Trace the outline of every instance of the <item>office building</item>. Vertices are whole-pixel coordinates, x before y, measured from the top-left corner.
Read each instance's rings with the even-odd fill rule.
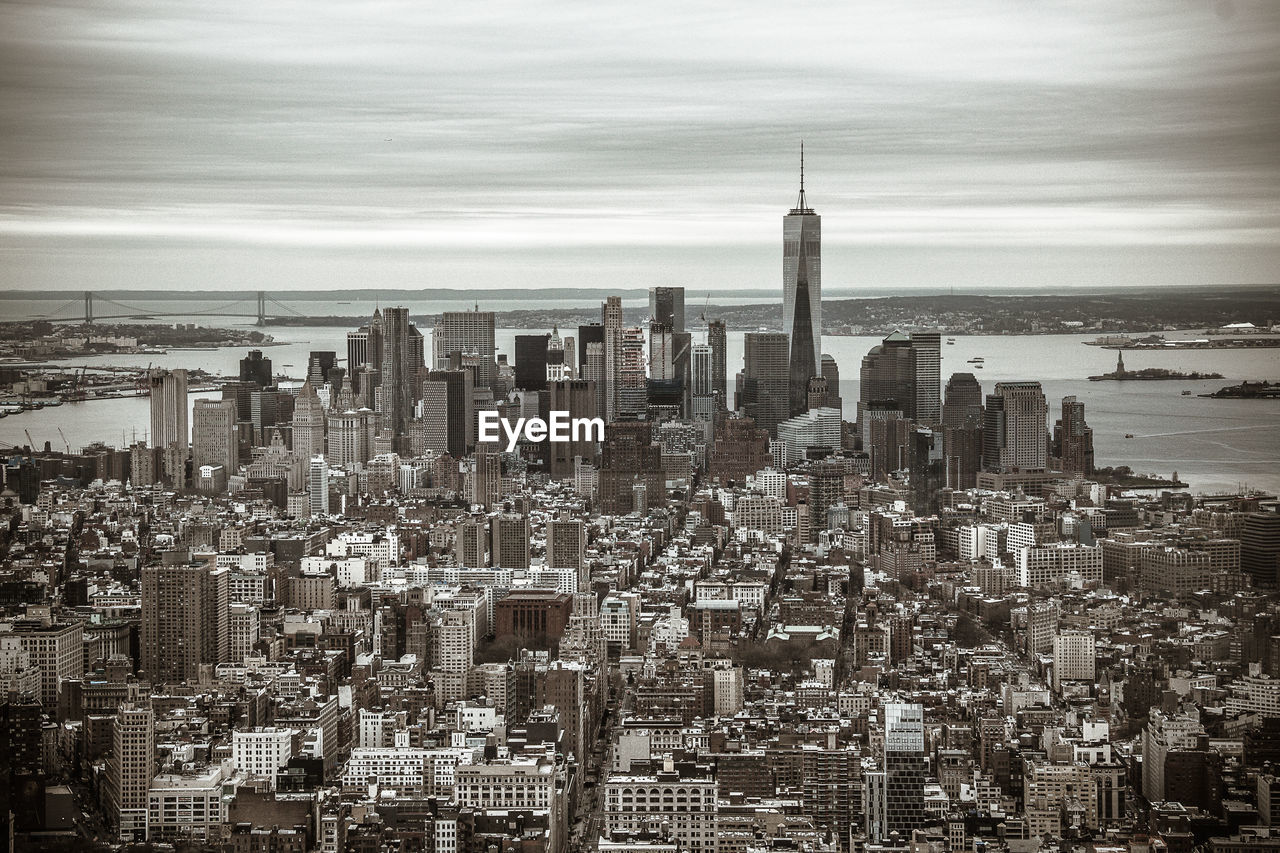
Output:
[[[151,708],[127,702],[119,706],[113,724],[113,744],[111,756],[107,764],[106,783],[108,807],[108,818],[114,820],[119,842],[143,841],[147,838],[149,807],[149,792],[155,769],[155,717]]]
[[[719,409],[719,402],[716,397],[714,381],[714,352],[712,346],[705,344],[692,345],[690,364],[691,364],[691,377],[690,398],[691,402],[690,417],[701,420],[711,420]]]
[[[368,462],[374,456],[374,442],[380,420],[374,412],[365,407],[358,410],[333,411],[327,417],[327,455],[329,463],[335,467],[344,468]]]
[[[149,679],[157,684],[198,680],[201,665],[215,665],[228,661],[230,656],[229,608],[230,572],[226,569],[212,569],[206,564],[183,564],[144,566],[141,573],[141,596],[142,614],[140,630],[141,667]]]
[[[494,311],[477,311],[443,312],[440,321],[436,326],[433,341],[434,365],[437,370],[449,369],[459,362],[475,364],[474,386],[478,388],[493,388],[497,377]]]
[[[549,382],[549,411],[567,411],[571,419],[599,417],[597,388],[595,382],[587,379],[566,379]],[[570,431],[570,441],[549,443],[551,476],[560,479],[570,477],[575,473],[575,459],[580,457],[592,462],[598,457],[598,443],[589,431],[582,430],[577,432]]]
[[[586,543],[586,532],[583,520],[573,518],[549,519],[546,526],[546,566],[552,569],[571,569],[580,573],[584,567]]]
[[[883,841],[896,831],[900,837],[910,837],[910,832],[924,824],[924,787],[927,771],[924,738],[923,709],[921,704],[885,703],[884,708],[883,786],[884,818],[882,834],[874,840]]]
[[[1089,630],[1070,630],[1059,633],[1053,640],[1053,687],[1059,691],[1063,682],[1078,681],[1086,682],[1091,685],[1095,682],[1096,668],[1096,647],[1094,635]]]
[[[1047,466],[1047,405],[1040,382],[1001,382],[996,384],[994,393],[987,396],[984,416],[983,439],[983,468],[990,471],[1027,470],[1044,470]]]
[[[306,378],[318,386],[334,383],[334,370],[343,370],[337,366],[337,353],[333,351],[310,351],[308,359]]]
[[[271,359],[264,357],[262,350],[251,350],[239,363],[239,380],[253,384],[260,388],[266,388],[274,385],[274,379],[272,373],[272,364]]]
[[[1267,589],[1274,589],[1280,586],[1280,514],[1274,511],[1248,513],[1245,517],[1240,531],[1241,555],[1241,570],[1252,579],[1254,585]]]
[[[591,344],[599,344],[603,353],[605,338],[605,327],[600,323],[592,323],[578,326],[577,345],[577,355],[578,361],[576,366],[578,378],[590,378],[585,375],[587,360],[587,347]]]
[[[744,337],[744,362],[738,407],[754,420],[757,426],[768,431],[771,436],[776,436],[778,424],[789,417],[789,366],[788,357],[789,339],[786,334],[773,332],[748,332]]]
[[[915,332],[909,335],[895,331],[868,352],[861,362],[858,419],[862,424],[867,411],[899,411],[903,417],[924,425],[937,424],[941,419],[940,374],[940,335],[935,332]]]
[[[317,394],[314,386],[309,380],[304,382],[295,401],[292,422],[292,449],[296,457],[308,460],[315,455],[324,455],[326,451],[325,437],[326,415],[323,403]]]
[[[491,522],[493,544],[491,549],[493,566],[507,569],[527,569],[530,564],[530,549],[531,527],[527,515],[516,513],[503,513],[494,517]]]
[[[371,389],[365,387],[366,376],[375,384],[382,362],[382,328],[380,314],[375,314],[374,321],[358,330],[347,333],[347,375],[356,393],[372,397],[368,393]],[[373,400],[367,399],[365,404],[370,404]]]
[[[783,331],[788,340],[788,417],[804,411],[808,379],[820,374],[822,317],[821,290],[821,219],[808,204],[804,187],[803,149],[801,155],[800,189],[796,204],[783,219]]]
[[[423,365],[423,343],[421,334],[408,318],[408,307],[388,307],[381,315],[382,339],[382,358],[375,404],[375,409],[382,417],[380,426],[396,437],[408,436],[409,422],[420,394],[419,370]]]
[[[60,692],[64,679],[78,679],[84,675],[84,657],[85,653],[83,623],[78,621],[66,623],[36,623],[18,622],[9,635],[17,639],[31,666],[37,669],[40,675],[39,700],[46,712],[53,716],[57,716]]]
[[[526,391],[540,391],[547,388],[550,335],[542,335],[516,335],[515,340],[515,389]],[[561,363],[563,359],[563,350],[559,349]]]
[[[606,429],[598,481],[598,490],[601,512],[619,515],[625,515],[636,510],[636,485],[644,486],[646,497],[657,505],[665,498],[665,477],[663,473],[660,445],[653,443],[650,424],[646,422],[617,422]]]
[[[821,377],[826,383],[825,402],[821,405],[843,411],[843,401],[840,388],[840,374],[838,364],[830,354],[823,354],[821,358]]]
[[[232,731],[232,761],[235,769],[254,779],[266,780],[270,790],[275,790],[277,773],[286,766],[295,753],[297,733],[293,729],[274,727],[259,728]]]
[[[623,314],[620,296],[609,296],[602,305],[603,352],[604,360],[601,380],[605,403],[603,411],[606,422],[611,423],[617,419],[619,412],[623,354]]]
[[[724,411],[728,408],[727,383],[727,329],[723,320],[709,320],[707,334],[707,344],[711,349],[712,371],[712,391],[717,399],[717,411]]]
[[[958,372],[952,374],[947,382],[942,410],[942,426],[947,427],[961,427],[971,423],[981,423],[983,411],[983,397],[981,385],[973,373]]]
[[[189,446],[188,408],[188,375],[185,369],[169,370],[152,369],[148,374],[148,387],[150,395],[151,432],[150,437],[151,446],[164,449],[175,444],[184,456]]]
[[[649,315],[651,322],[661,324],[676,333],[683,333],[685,329],[685,287],[661,286],[649,288]]]
[[[216,401],[201,399],[195,401],[192,411],[192,450],[193,470],[204,466],[221,467],[228,476],[238,471],[238,444],[235,405],[228,400]]]
[[[640,328],[627,328],[620,331],[617,365],[617,393],[615,409],[615,418],[638,418],[645,415],[648,405],[648,384],[644,330]]]
[[[442,417],[446,436],[446,450],[454,457],[459,459],[468,454],[476,442],[476,427],[473,376],[471,371],[460,370],[431,370],[423,384],[424,403],[422,409],[423,418],[431,424],[430,434],[437,435]],[[428,397],[432,403],[429,407],[426,402]]]
[[[1070,474],[1091,475],[1094,466],[1093,431],[1086,423],[1084,403],[1071,396],[1062,399],[1062,415],[1055,424],[1054,433],[1054,451],[1064,473]]]

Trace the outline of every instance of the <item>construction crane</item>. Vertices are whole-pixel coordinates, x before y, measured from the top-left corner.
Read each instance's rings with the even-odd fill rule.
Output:
[[[63,441],[65,446],[67,455],[71,455],[71,450],[69,442],[66,437],[65,434],[60,426],[58,426],[57,430]]]
[[[32,453],[36,452],[37,449],[34,441],[28,429],[24,429],[24,433],[28,441],[29,446]]]

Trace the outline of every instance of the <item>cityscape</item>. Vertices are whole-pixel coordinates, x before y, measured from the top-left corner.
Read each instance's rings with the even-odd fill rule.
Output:
[[[802,186],[782,225],[781,329],[742,332],[741,363],[730,363],[726,322],[687,303],[684,286],[653,286],[643,324],[627,323],[620,296],[605,296],[596,322],[514,336],[512,358],[499,350],[493,310],[443,310],[425,336],[404,306],[385,305],[345,335],[345,350],[310,350],[300,382],[274,369],[271,333],[215,330],[209,344],[240,351],[236,376],[218,376],[191,352],[189,368],[72,368],[50,383],[48,365],[4,367],[28,408],[66,404],[87,419],[104,395],[150,411],[126,445],[11,446],[3,469],[0,670],[5,682],[2,789],[12,849],[159,849],[225,851],[652,851],[702,853],[1011,850],[1247,851],[1280,849],[1270,830],[1280,786],[1270,768],[1280,757],[1280,647],[1275,642],[1280,523],[1274,492],[1207,493],[1097,464],[1087,399],[1049,400],[1030,360],[1026,380],[982,382],[983,357],[943,372],[950,336],[928,327],[888,333],[852,365],[824,353],[821,219]],[[79,324],[80,339],[144,358],[194,325],[155,323],[143,345]],[[1205,340],[1252,353],[1276,330],[1238,323]],[[1083,342],[1121,350],[1113,380],[1148,377],[1125,372],[1123,350],[1142,341],[1114,335]],[[841,369],[857,373],[857,400],[842,400]],[[43,358],[73,358],[62,330]]]
[[[1273,0],[921,0],[909,3],[333,3],[54,2],[0,5],[0,853],[1280,853],[1280,4]]]

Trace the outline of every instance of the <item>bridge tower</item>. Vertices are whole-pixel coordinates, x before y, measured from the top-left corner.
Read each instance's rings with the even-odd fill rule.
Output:
[[[84,320],[85,324],[91,324],[94,322],[93,303],[93,295],[92,291],[84,291]]]
[[[266,326],[265,305],[266,300],[264,291],[257,291],[257,326]]]

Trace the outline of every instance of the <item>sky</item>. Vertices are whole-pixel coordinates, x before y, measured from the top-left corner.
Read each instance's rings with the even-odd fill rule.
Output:
[[[1280,283],[1280,4],[1273,0],[923,0],[919,2],[503,2],[83,0],[0,3],[0,290],[636,287],[673,283],[710,291],[781,288],[781,217],[796,200],[803,138],[808,202],[823,216],[823,288],[892,293],[914,288],[988,289]]]

